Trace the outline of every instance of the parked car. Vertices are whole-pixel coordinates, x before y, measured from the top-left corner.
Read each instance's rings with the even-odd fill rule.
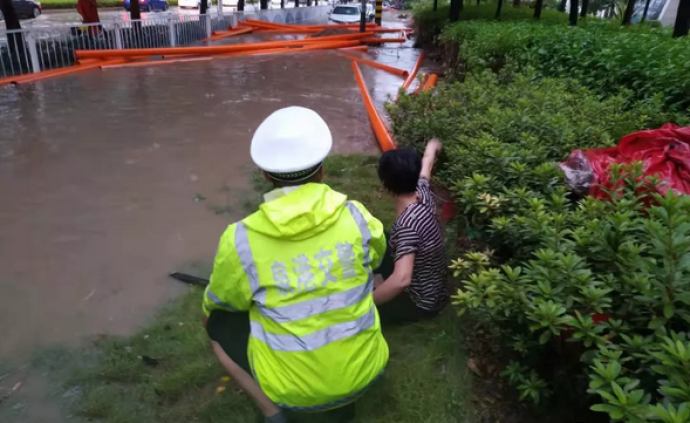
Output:
[[[12,1],[15,11],[19,18],[36,18],[41,15],[42,10],[41,3],[37,1],[33,0],[14,0]],[[5,18],[0,10],[0,21]]]
[[[361,9],[359,5],[336,5],[329,16],[329,21],[342,24],[353,23],[359,22],[361,18]],[[374,19],[374,9],[367,7],[367,19],[370,21]]]
[[[140,9],[142,12],[161,11],[165,11],[169,9],[169,5],[168,0],[139,0]],[[123,6],[126,11],[130,11],[130,0],[123,0]]]
[[[178,7],[183,8],[193,8],[200,9],[201,4],[201,0],[178,0]],[[212,6],[212,2],[213,1],[209,0],[208,1],[207,7],[211,7]]]

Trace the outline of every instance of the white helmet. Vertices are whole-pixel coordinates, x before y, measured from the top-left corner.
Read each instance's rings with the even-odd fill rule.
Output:
[[[293,106],[277,110],[264,120],[257,129],[251,141],[251,158],[259,168],[276,176],[289,176],[285,179],[294,179],[303,171],[312,170],[311,174],[315,173],[319,166],[328,155],[332,146],[332,135],[325,121],[314,111],[306,108]]]

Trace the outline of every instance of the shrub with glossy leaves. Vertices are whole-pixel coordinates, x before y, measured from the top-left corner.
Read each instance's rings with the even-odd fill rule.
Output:
[[[551,200],[544,200],[539,194],[529,193],[502,217],[494,217],[491,227],[502,240],[517,245],[531,243],[531,253],[524,259],[513,259],[498,267],[499,259],[470,253],[453,263],[455,274],[464,277],[464,285],[453,298],[461,313],[469,312],[503,329],[508,348],[513,348],[518,361],[511,363],[502,374],[521,392],[521,397],[538,402],[550,389],[530,366],[539,353],[564,340],[579,343],[590,381],[588,392],[601,399],[592,410],[608,413],[612,421],[690,423],[690,344],[688,328],[690,321],[690,198],[669,192],[664,195],[654,194],[655,178],[643,178],[642,164],[613,166],[612,177],[617,183],[606,201],[586,198],[574,203],[563,194],[554,193]]]

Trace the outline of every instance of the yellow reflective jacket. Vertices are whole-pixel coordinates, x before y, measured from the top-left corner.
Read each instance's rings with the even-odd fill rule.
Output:
[[[386,247],[382,224],[360,204],[322,184],[311,183],[300,187],[285,195],[261,205],[259,211],[228,227],[221,239],[210,284],[206,289],[203,306],[206,315],[216,308],[233,311],[249,311],[251,326],[248,355],[254,376],[266,394],[281,407],[315,411],[337,407],[355,400],[383,370],[388,360],[388,348],[381,332],[378,314],[373,301],[373,269],[380,263]]]

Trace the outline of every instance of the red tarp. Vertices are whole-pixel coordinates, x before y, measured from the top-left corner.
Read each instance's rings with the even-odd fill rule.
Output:
[[[565,173],[567,182],[575,190],[583,194],[587,194],[600,198],[607,196],[600,187],[610,187],[608,169],[612,163],[630,163],[635,161],[643,162],[646,176],[658,175],[660,182],[659,190],[664,192],[671,188],[677,193],[690,194],[690,127],[680,127],[669,123],[659,129],[640,131],[626,136],[621,139],[616,147],[586,150],[577,150],[573,151],[567,161],[559,165]]]

